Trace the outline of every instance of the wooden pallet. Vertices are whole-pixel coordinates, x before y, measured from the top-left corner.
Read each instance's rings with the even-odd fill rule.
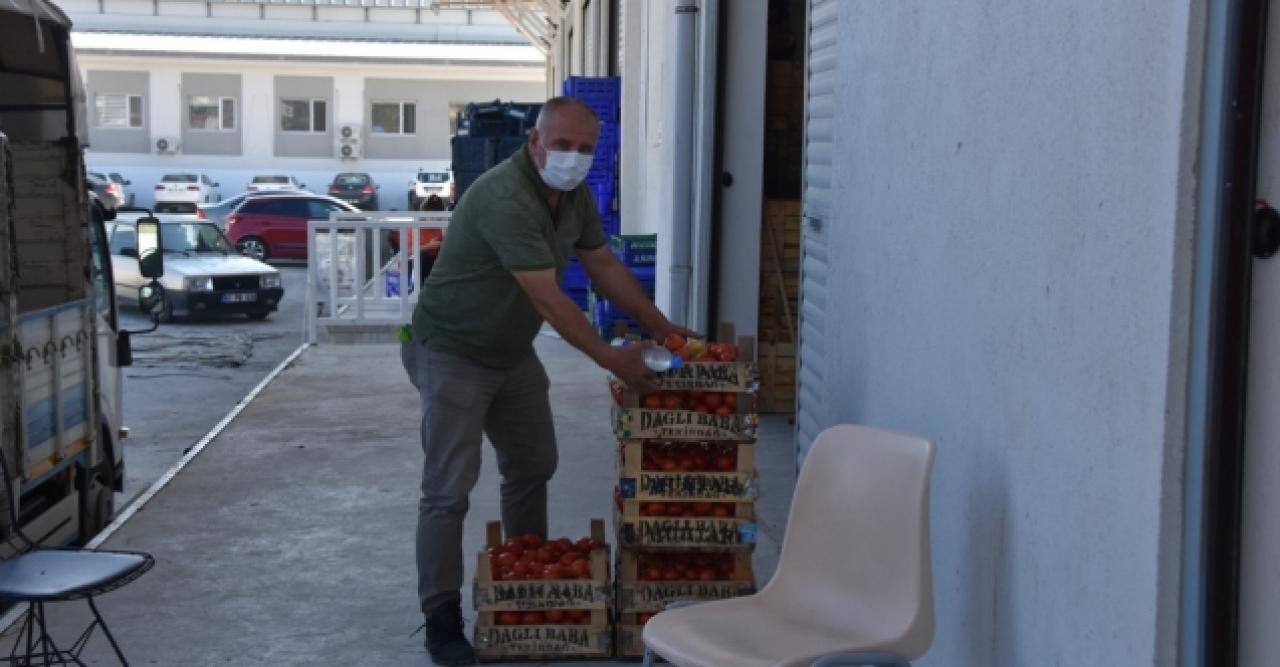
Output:
[[[618,552],[616,607],[620,612],[659,612],[672,602],[686,600],[720,600],[751,594],[757,590],[750,553],[745,551],[729,552],[734,561],[734,571],[728,579],[707,581],[699,580],[683,580],[659,581],[641,580],[640,562],[642,549],[623,549]]]
[[[556,609],[605,609],[609,607],[612,595],[609,549],[607,544],[602,548],[591,550],[590,557],[592,578],[588,579],[549,579],[510,581],[496,580],[487,552],[481,551],[477,556],[476,576],[473,587],[473,606],[479,611],[537,610]],[[489,547],[501,546],[503,539],[501,523],[493,520],[487,524],[486,540]],[[591,537],[605,544],[606,534],[604,519],[591,519]]]
[[[613,631],[611,611],[606,609],[592,610],[590,624],[499,625],[497,615],[507,612],[480,611],[476,620],[473,645],[478,659],[482,661],[549,661],[573,659],[607,658],[613,656]]]
[[[713,550],[718,551],[735,549],[750,550],[755,547],[757,528],[753,514],[753,502],[734,503],[737,511],[735,517],[648,517],[640,515],[641,501],[621,500],[622,508],[615,506],[615,526],[618,532],[619,548],[671,549],[676,550]]]
[[[731,501],[754,499],[758,493],[755,465],[755,444],[730,444],[736,454],[736,469],[732,471],[702,471],[690,472],[647,470],[643,468],[645,449],[661,448],[669,443],[641,441],[625,441],[619,444],[618,466],[620,495],[623,499],[648,500]],[[693,447],[706,446],[713,452],[724,445],[708,443],[678,443],[677,447]]]

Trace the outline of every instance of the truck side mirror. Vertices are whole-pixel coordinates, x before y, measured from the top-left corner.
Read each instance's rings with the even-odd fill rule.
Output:
[[[158,219],[154,217],[144,217],[138,219],[136,224],[137,254],[141,276],[145,278],[155,279],[164,275],[161,229],[161,225]]]
[[[165,298],[163,286],[154,279],[151,282],[140,287],[138,294],[138,300],[139,308],[145,313],[155,318],[163,309]]]

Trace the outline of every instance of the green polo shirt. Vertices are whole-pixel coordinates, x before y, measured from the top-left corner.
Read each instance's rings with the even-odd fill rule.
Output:
[[[582,184],[561,196],[556,213],[548,206],[542,182],[525,147],[481,176],[468,188],[454,210],[443,245],[415,309],[412,322],[415,339],[425,340],[435,349],[455,353],[492,368],[512,368],[529,355],[543,319],[515,279],[511,272],[555,268],[558,282],[573,251],[599,248],[607,242],[592,193]]]

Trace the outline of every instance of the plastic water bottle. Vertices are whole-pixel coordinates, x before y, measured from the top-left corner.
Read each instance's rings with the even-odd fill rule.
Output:
[[[652,347],[646,348],[642,354],[642,359],[648,368],[656,372],[661,372],[682,367],[683,359],[671,352],[665,347],[657,345]]]
[[[654,372],[661,372],[673,369],[680,368],[683,364],[683,359],[662,346],[657,345],[644,349],[642,358],[647,367]],[[624,347],[630,343],[626,339],[618,337],[611,340],[611,345],[617,347]]]

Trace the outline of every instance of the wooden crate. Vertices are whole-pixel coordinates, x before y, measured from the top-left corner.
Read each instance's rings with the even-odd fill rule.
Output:
[[[616,625],[617,634],[616,657],[624,659],[635,659],[644,657],[645,649],[642,637],[643,626],[635,624],[624,625],[620,623]]]
[[[672,549],[685,550],[715,550],[719,551],[735,549],[750,550],[755,547],[757,528],[754,517],[753,502],[735,502],[736,512],[733,517],[695,517],[641,516],[641,506],[645,501],[625,500],[619,499],[620,507],[615,504],[614,513],[620,548]]]
[[[620,497],[624,499],[647,500],[731,501],[754,499],[758,494],[755,465],[755,444],[730,445],[736,453],[736,469],[732,471],[706,471],[686,472],[645,470],[643,466],[645,449],[659,448],[668,444],[689,447],[707,446],[713,454],[716,449],[726,446],[716,443],[664,443],[640,441],[625,441],[620,443],[618,460]]]
[[[535,610],[558,609],[606,609],[610,605],[612,594],[609,548],[607,544],[602,548],[591,550],[591,579],[551,579],[504,581],[495,579],[488,553],[481,551],[477,556],[477,566],[473,589],[473,606],[479,611]],[[500,522],[492,521],[487,524],[487,546],[493,547],[502,545],[503,537]],[[591,537],[605,544],[606,533],[604,519],[591,519]]]
[[[483,661],[546,660],[605,658],[613,656],[613,637],[611,611],[603,609],[592,610],[590,624],[498,625],[498,615],[508,612],[482,611],[477,615],[473,645],[478,659]]]
[[[758,407],[761,412],[774,412],[789,413],[794,412],[796,393],[796,370],[795,345],[787,343],[769,344],[762,343],[760,347],[760,364],[762,375],[762,382],[758,400]]]
[[[623,392],[621,406],[615,403],[612,407],[612,421],[616,437],[620,440],[705,441],[721,441],[747,443],[755,441],[759,420],[752,401],[738,401],[735,413],[722,415],[702,413],[690,410],[672,410],[652,409],[640,407],[640,396],[634,392]]]
[[[734,572],[728,579],[707,581],[686,579],[655,581],[641,579],[640,567],[643,556],[640,549],[623,549],[618,552],[616,607],[621,612],[659,612],[669,603],[682,600],[721,600],[755,593],[756,587],[750,553],[745,551],[728,552],[734,560]]]

